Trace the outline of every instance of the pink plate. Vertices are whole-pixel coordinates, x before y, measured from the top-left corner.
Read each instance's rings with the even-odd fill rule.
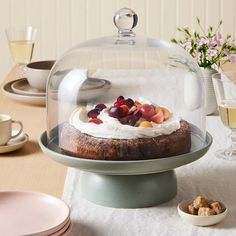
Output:
[[[69,228],[71,224],[71,220],[69,218],[69,220],[65,225],[64,227],[54,233],[49,235],[50,236],[60,236],[64,234],[65,232],[66,234],[66,232]]]
[[[43,236],[52,234],[61,229],[67,224],[69,220],[70,212],[69,208],[64,202],[59,199],[49,195],[41,193],[33,192],[9,191],[11,192],[0,192],[0,235],[32,235]]]
[[[71,231],[72,227],[72,223],[71,223],[68,229],[62,234],[59,236],[70,236]]]

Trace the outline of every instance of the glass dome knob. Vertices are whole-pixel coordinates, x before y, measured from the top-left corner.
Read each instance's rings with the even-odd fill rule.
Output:
[[[114,23],[115,25],[118,29],[118,35],[121,37],[125,37],[125,36],[129,37],[131,36],[135,36],[135,34],[132,30],[137,24],[138,20],[138,16],[137,15],[132,9],[128,8],[122,8],[116,12],[113,18]]]

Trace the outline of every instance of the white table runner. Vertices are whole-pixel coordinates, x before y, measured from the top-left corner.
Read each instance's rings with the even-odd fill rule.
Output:
[[[236,161],[234,162],[217,159],[214,155],[215,150],[226,145],[226,141],[229,130],[223,126],[218,116],[207,117],[207,129],[213,137],[213,144],[209,151],[204,157],[197,161],[176,169],[178,184],[178,191],[177,195],[173,200],[155,207],[139,209],[116,209],[99,206],[89,202],[81,197],[79,190],[79,171],[69,167],[64,190],[63,199],[68,203],[72,210],[71,215],[73,223],[72,236],[155,236],[170,236],[181,236],[190,235],[194,236],[211,235],[209,236],[218,235],[223,236],[236,235]],[[209,227],[199,227],[190,225],[184,222],[179,216],[176,207],[179,202],[183,199],[192,199],[198,195],[201,195],[224,202],[229,209],[229,213],[223,222],[217,225]]]

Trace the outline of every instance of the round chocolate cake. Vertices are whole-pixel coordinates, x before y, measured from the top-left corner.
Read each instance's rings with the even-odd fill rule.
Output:
[[[100,160],[117,160],[121,161],[130,160],[140,160],[161,158],[183,154],[189,152],[191,147],[191,141],[190,126],[187,121],[176,118],[167,108],[156,106],[143,102],[142,103],[137,101],[133,102],[130,98],[126,99],[119,97],[115,103],[109,108],[103,104],[99,104],[89,111],[85,108],[80,108],[73,113],[69,122],[64,123],[60,131],[59,144],[60,148],[66,153],[73,156],[81,158]]]

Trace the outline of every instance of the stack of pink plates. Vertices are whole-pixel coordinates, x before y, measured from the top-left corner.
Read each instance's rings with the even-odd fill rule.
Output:
[[[31,192],[0,192],[0,235],[9,236],[17,235],[21,235],[48,236],[68,236],[71,230],[70,209],[64,202],[59,199],[49,195],[41,193]]]

